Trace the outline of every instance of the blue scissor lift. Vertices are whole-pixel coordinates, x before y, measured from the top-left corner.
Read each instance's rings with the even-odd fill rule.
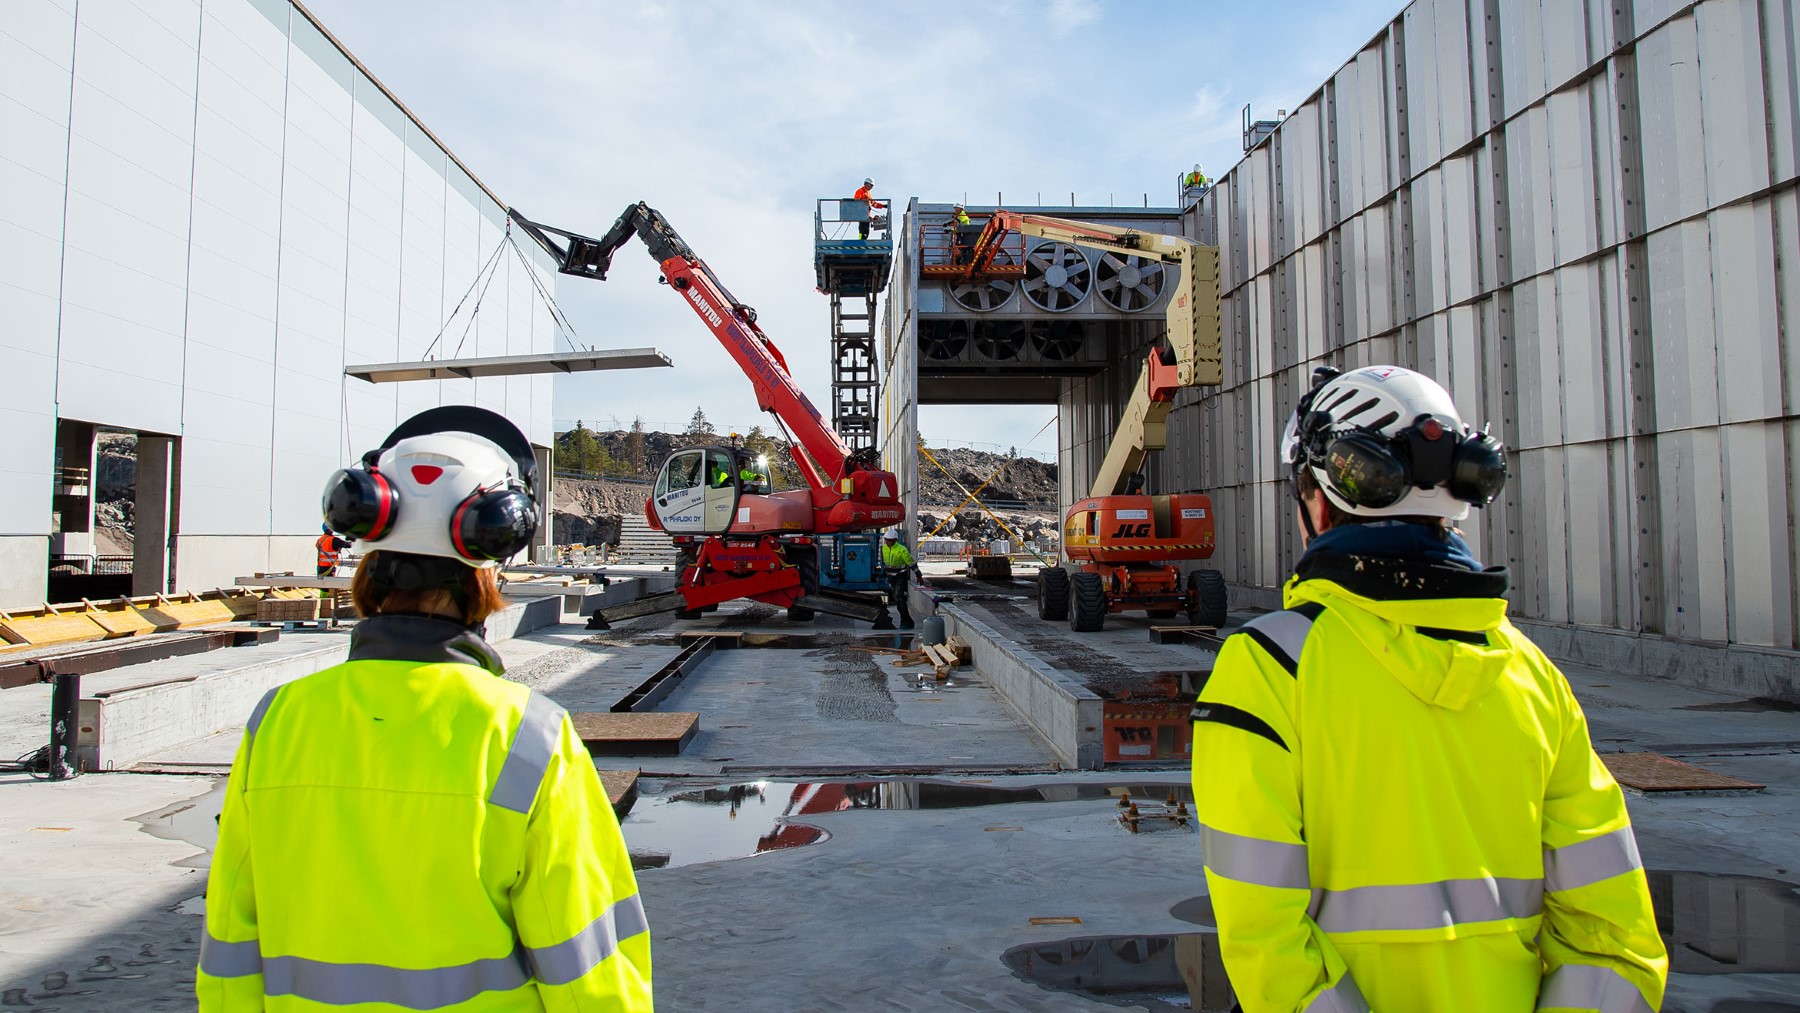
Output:
[[[879,211],[872,214],[867,202],[850,198],[819,198],[815,205],[815,268],[817,288],[831,299],[832,426],[852,451],[875,447],[877,436],[878,387],[876,319],[877,297],[886,284],[892,268],[893,242],[889,215]],[[888,584],[880,556],[878,531],[821,535],[818,541],[820,585],[847,590],[885,590]]]

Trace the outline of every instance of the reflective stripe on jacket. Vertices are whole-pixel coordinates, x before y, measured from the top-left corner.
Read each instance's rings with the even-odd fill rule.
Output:
[[[1286,588],[1286,610],[1261,616],[1227,639],[1194,710],[1193,779],[1207,871],[1226,966],[1245,1011],[1402,1011],[1654,1010],[1661,1002],[1667,962],[1621,792],[1590,746],[1585,717],[1560,671],[1505,619],[1505,601],[1497,598],[1382,600],[1361,596],[1330,579],[1293,580]]]
[[[387,653],[429,660],[360,660],[353,640],[352,660],[272,691],[259,703],[248,724],[231,773],[209,880],[197,988],[200,1011],[333,1009],[497,1011],[652,1010],[650,939],[630,863],[612,808],[568,715],[547,698],[483,670],[485,644],[465,633],[464,657],[411,642]],[[384,615],[363,621],[357,631],[392,620],[456,628],[445,621]]]

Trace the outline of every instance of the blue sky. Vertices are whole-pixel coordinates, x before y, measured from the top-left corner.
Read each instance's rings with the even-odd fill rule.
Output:
[[[868,174],[889,198],[1031,201],[1132,204],[1171,204],[1176,176],[1197,160],[1216,176],[1240,157],[1240,109],[1250,102],[1260,118],[1299,104],[1401,9],[1401,0],[1267,0],[1257,3],[1002,0],[988,3],[684,2],[401,0],[305,0],[309,9],[495,192],[535,220],[591,235],[604,231],[627,204],[641,199],[660,209],[741,300],[750,303],[815,403],[829,403],[828,303],[814,291],[811,258],[813,199],[850,192]],[[562,278],[557,294],[582,343],[600,347],[658,346],[676,361],[671,370],[577,375],[556,380],[557,427],[644,418],[652,428],[680,428],[699,405],[721,426],[769,425],[744,378],[691,311],[656,284],[655,264],[634,244],[622,252],[607,283]],[[927,407],[920,421],[927,440],[1013,446],[1054,455],[1054,428],[1032,438],[1055,413],[1052,407]]]

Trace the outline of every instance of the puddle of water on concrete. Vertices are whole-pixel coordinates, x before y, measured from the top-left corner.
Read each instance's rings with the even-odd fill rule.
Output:
[[[1075,992],[1100,999],[1155,1008],[1162,1006],[1222,1011],[1232,1009],[1232,999],[1214,933],[1184,933],[1081,937],[1026,944],[1006,950],[1001,960],[1016,976],[1049,990]],[[1190,997],[1200,999],[1190,1007]]]
[[[1800,886],[1768,878],[1654,870],[1647,873],[1657,920],[1669,950],[1672,971],[1701,974],[1726,973],[1800,973]]]
[[[829,837],[822,829],[787,821],[789,817],[847,809],[845,785],[768,783],[758,782],[683,792],[660,797],[642,796],[621,825],[635,869],[670,868],[708,862],[739,859],[819,842]]]
[[[226,778],[220,776],[211,790],[199,797],[171,804],[158,811],[134,817],[146,833],[161,839],[182,841],[202,849],[202,853],[173,863],[175,866],[208,869],[218,834],[217,818],[222,811],[227,782]]]
[[[1139,832],[1177,829],[1192,833],[1192,822],[1182,826],[1152,817],[1170,798],[1191,805],[1191,789],[1183,785],[1153,786],[1058,785],[1015,787],[915,780],[855,782],[748,782],[658,796],[642,796],[622,826],[636,869],[650,869],[743,858],[827,840],[826,832],[791,820],[821,813],[856,810],[916,810],[962,808],[1030,802],[1058,802],[1128,798],[1138,803],[1145,813]]]

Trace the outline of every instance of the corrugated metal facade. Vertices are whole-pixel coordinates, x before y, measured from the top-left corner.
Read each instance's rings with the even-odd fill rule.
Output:
[[[900,228],[894,232],[894,274],[888,286],[881,331],[878,437],[877,445],[883,449],[883,466],[897,475],[901,501],[916,508],[919,473],[917,447],[919,440],[918,413],[918,309],[919,275],[916,245],[918,200],[909,201]],[[916,509],[908,511],[905,526],[907,544],[917,545]]]
[[[1403,363],[1440,379],[1472,420],[1491,422],[1514,453],[1506,497],[1467,522],[1479,555],[1514,569],[1514,614],[1547,622],[1660,633],[1684,639],[1795,648],[1799,551],[1792,529],[1800,461],[1794,406],[1800,397],[1800,220],[1795,188],[1800,94],[1795,5],[1784,0],[1418,0],[1234,168],[1191,215],[1192,232],[1222,248],[1226,383],[1179,406],[1156,484],[1211,492],[1223,523],[1215,564],[1240,586],[1274,588],[1288,575],[1299,547],[1288,486],[1273,445],[1314,364]]]

